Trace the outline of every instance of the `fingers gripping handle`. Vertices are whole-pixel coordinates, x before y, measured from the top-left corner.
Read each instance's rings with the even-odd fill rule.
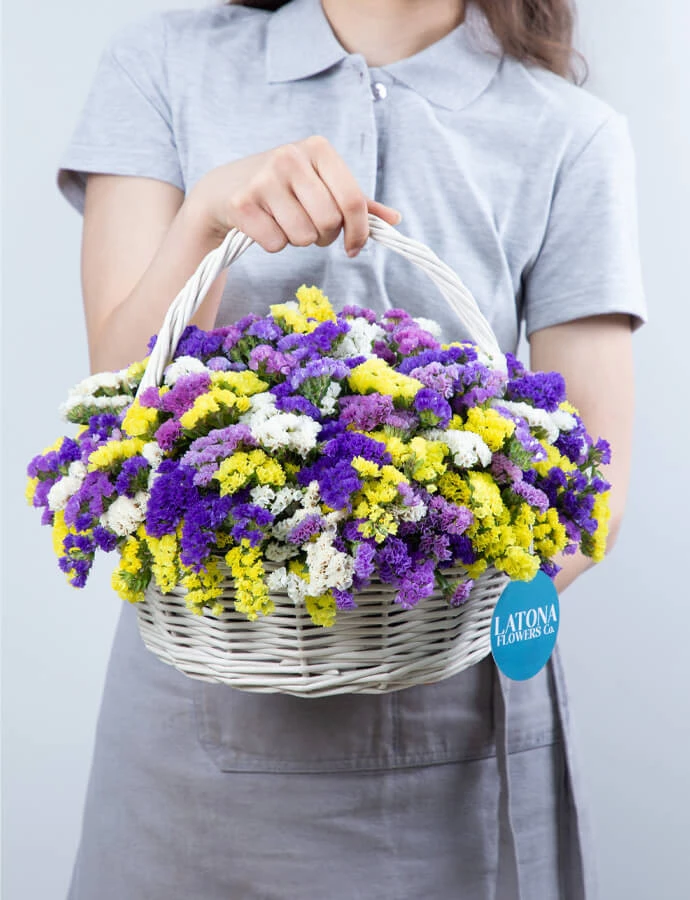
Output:
[[[202,303],[215,280],[222,270],[228,267],[251,246],[254,240],[237,229],[231,229],[219,247],[207,254],[170,306],[162,325],[136,396],[148,387],[161,384],[164,371],[170,360],[185,329]],[[405,236],[376,216],[369,215],[370,236],[379,243],[410,260],[429,276],[465,325],[471,337],[485,353],[491,357],[494,366],[505,371],[506,363],[490,325],[481,312],[471,293],[449,266],[444,263],[425,245]]]

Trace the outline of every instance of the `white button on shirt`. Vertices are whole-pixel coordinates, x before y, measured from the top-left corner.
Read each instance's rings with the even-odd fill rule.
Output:
[[[441,40],[412,57],[370,71],[361,55],[347,53],[335,37],[318,0],[293,0],[275,14],[233,5],[153,14],[120,31],[105,50],[78,125],[60,163],[59,184],[66,197],[81,210],[86,172],[102,172],[162,179],[186,190],[213,167],[313,134],[325,135],[349,166],[366,194],[402,210],[401,231],[431,246],[465,281],[492,325],[504,350],[515,350],[522,320],[529,332],[580,317],[609,312],[629,312],[638,324],[646,316],[638,256],[633,156],[625,118],[598,99],[556,75],[501,55],[480,10],[470,2],[465,22]],[[225,325],[251,310],[264,314],[269,303],[288,298],[303,281],[321,285],[337,307],[356,302],[381,310],[395,305],[440,322],[446,340],[466,336],[463,326],[421,272],[388,251],[372,244],[355,260],[347,259],[340,240],[330,248],[290,248],[273,255],[253,246],[230,270],[218,322]]]
[[[386,98],[388,92],[385,84],[380,82],[376,82],[372,84],[372,92],[375,100],[382,100]]]

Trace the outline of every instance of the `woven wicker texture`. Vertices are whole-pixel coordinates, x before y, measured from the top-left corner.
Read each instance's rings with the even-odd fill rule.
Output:
[[[149,587],[145,602],[137,605],[140,632],[148,649],[189,676],[257,692],[282,692],[298,695],[321,696],[346,692],[380,693],[447,678],[480,661],[490,652],[490,623],[495,601],[508,580],[506,576],[492,569],[478,579],[469,599],[462,606],[453,608],[437,593],[409,611],[392,602],[395,591],[390,585],[375,583],[357,595],[357,609],[340,614],[334,626],[325,628],[313,624],[304,606],[297,606],[285,595],[271,594],[276,606],[275,613],[252,622],[233,610],[233,590],[227,590],[221,599],[228,609],[221,617],[193,615],[185,606],[182,589],[165,595]],[[450,578],[454,570],[443,570]]]
[[[186,607],[183,588],[164,595],[150,585],[144,601],[136,605],[139,628],[145,644],[158,658],[191,677],[256,692],[280,692],[303,696],[321,696],[343,693],[381,693],[447,678],[480,661],[490,653],[490,625],[494,606],[509,578],[490,568],[476,583],[466,603],[453,609],[438,592],[407,611],[392,601],[397,589],[377,581],[356,596],[357,609],[341,612],[333,627],[314,626],[304,606],[296,606],[287,596],[272,594],[276,612],[252,622],[234,611],[232,582],[228,574],[222,599],[227,611],[217,618],[207,610],[199,617]],[[448,266],[424,245],[406,237],[375,216],[369,216],[370,237],[410,260],[427,274],[467,328],[473,340],[491,358],[493,367],[505,370],[506,363],[491,328],[468,289]],[[181,336],[218,275],[251,246],[253,240],[234,228],[217,249],[208,254],[172,303],[157,338],[138,392],[159,384]],[[443,570],[447,578],[462,578],[459,570]]]

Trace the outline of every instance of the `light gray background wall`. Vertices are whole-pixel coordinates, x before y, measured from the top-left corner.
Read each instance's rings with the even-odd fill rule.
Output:
[[[639,408],[636,432],[635,467],[627,520],[615,553],[604,565],[581,579],[564,597],[561,641],[569,675],[599,851],[603,900],[683,900],[690,895],[686,865],[690,841],[688,590],[683,568],[687,559],[688,441],[687,401],[689,312],[687,211],[690,207],[690,53],[690,8],[686,1],[580,0],[582,44],[594,73],[588,87],[628,115],[638,158],[642,257],[653,322],[636,337]],[[48,534],[23,502],[23,468],[28,458],[63,431],[56,411],[69,386],[88,373],[79,284],[80,219],[58,195],[54,183],[55,166],[77,117],[103,44],[116,28],[151,8],[205,4],[154,0],[32,0],[7,0],[4,11],[5,148],[3,182],[4,267],[3,394],[4,457],[3,660],[4,900],[62,900],[76,847],[98,705],[119,602],[108,586],[108,565],[100,566],[89,588],[79,593],[67,587],[55,565]]]

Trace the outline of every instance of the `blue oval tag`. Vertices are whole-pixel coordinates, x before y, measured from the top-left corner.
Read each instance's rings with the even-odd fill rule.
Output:
[[[497,666],[508,678],[519,681],[531,678],[541,670],[551,655],[556,641],[560,618],[558,594],[552,579],[540,570],[531,582],[510,581],[499,598],[494,611],[491,624],[491,650]]]

